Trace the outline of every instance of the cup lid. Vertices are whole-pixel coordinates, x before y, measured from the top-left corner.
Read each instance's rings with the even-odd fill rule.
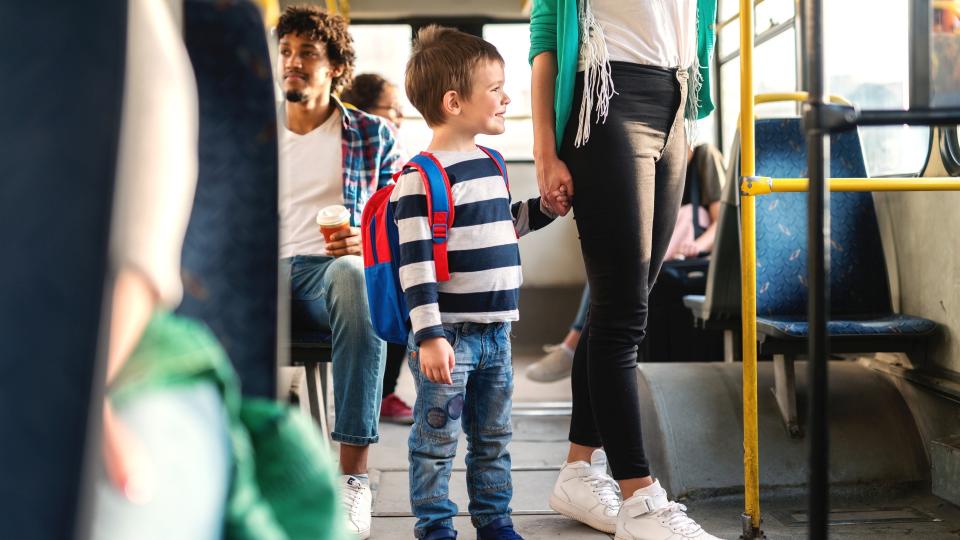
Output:
[[[317,224],[322,226],[324,225],[328,226],[337,225],[349,221],[350,216],[349,212],[343,205],[333,205],[323,208],[318,212],[316,220]]]

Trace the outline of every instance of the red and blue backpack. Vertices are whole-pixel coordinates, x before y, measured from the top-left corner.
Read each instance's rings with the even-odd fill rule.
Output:
[[[396,184],[391,184],[377,191],[366,204],[362,213],[361,226],[362,246],[367,297],[373,326],[378,336],[391,343],[406,344],[410,329],[409,312],[399,278],[399,234],[390,197]],[[447,256],[447,234],[454,221],[454,203],[447,174],[440,162],[431,153],[421,152],[404,165],[403,169],[394,175],[395,183],[402,174],[414,171],[420,172],[427,196],[427,208],[432,232],[433,252],[437,280],[442,282],[450,279]],[[505,162],[497,151],[478,145],[495,163],[509,190]]]

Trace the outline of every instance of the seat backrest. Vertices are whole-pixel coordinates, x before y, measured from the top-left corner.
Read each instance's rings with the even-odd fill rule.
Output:
[[[723,187],[713,249],[711,254],[706,285],[704,310],[712,321],[717,321],[738,318],[741,311],[739,212],[739,189],[738,185],[739,165],[736,159],[732,159],[727,174],[726,182]],[[739,148],[739,137],[735,135],[732,148]]]
[[[851,316],[892,312],[886,269],[872,195],[868,193],[849,193],[835,192],[830,195],[831,242],[830,251],[830,296],[831,314]],[[758,197],[756,202],[757,244],[757,315],[806,315],[807,308],[807,193],[777,193]],[[757,119],[756,126],[756,175],[778,178],[799,178],[807,176],[807,150],[800,118]],[[854,130],[832,135],[830,145],[831,176],[865,178],[866,170],[858,132]]]
[[[872,197],[869,193],[831,193],[831,313],[839,315],[891,312],[887,275]],[[757,251],[758,315],[802,315],[806,313],[806,193],[783,193],[757,197]],[[727,182],[724,188],[714,249],[708,273],[705,308],[710,320],[721,320],[740,316],[739,188],[740,148],[738,131],[731,146]],[[806,147],[799,118],[757,119],[756,128],[756,170],[758,175],[777,177],[803,177],[807,176]],[[852,131],[831,136],[831,174],[835,177],[867,177],[858,132]]]
[[[203,320],[220,339],[241,378],[243,393],[274,398],[276,373],[278,253],[278,180],[276,120],[271,66],[262,21],[255,4],[247,2],[210,2],[203,0],[186,0],[184,7],[185,41],[197,79],[199,98],[199,176],[195,202],[183,249],[184,301],[177,312]]]
[[[127,2],[106,0],[92,9],[83,2],[67,2],[46,10],[30,2],[3,3],[0,27],[0,199],[0,369],[0,537],[26,539],[86,537],[79,507],[91,498],[92,486],[81,487],[83,464],[100,458],[87,442],[88,418],[103,398],[93,381],[104,373],[95,369],[108,264],[108,245],[112,197],[117,161],[126,50]],[[37,40],[37,29],[42,27],[44,46],[24,49],[24,44]],[[51,79],[53,73],[58,81],[69,81],[69,91]]]

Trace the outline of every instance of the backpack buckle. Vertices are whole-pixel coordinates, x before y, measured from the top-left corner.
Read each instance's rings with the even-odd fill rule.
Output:
[[[433,238],[447,238],[447,223],[434,223],[432,227]]]

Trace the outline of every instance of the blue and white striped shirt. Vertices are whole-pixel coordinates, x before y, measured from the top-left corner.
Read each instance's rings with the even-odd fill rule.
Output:
[[[510,194],[495,162],[479,149],[469,152],[439,151],[434,154],[446,171],[451,186],[454,208],[454,223],[448,232],[447,249],[450,280],[438,284],[433,258],[433,250],[424,183],[418,171],[401,175],[391,197],[399,230],[400,252],[399,276],[408,306],[416,342],[433,337],[444,337],[442,323],[475,322],[482,324],[518,320],[518,295],[522,277],[517,237],[550,224],[553,218],[541,206],[539,197],[512,204]]]

